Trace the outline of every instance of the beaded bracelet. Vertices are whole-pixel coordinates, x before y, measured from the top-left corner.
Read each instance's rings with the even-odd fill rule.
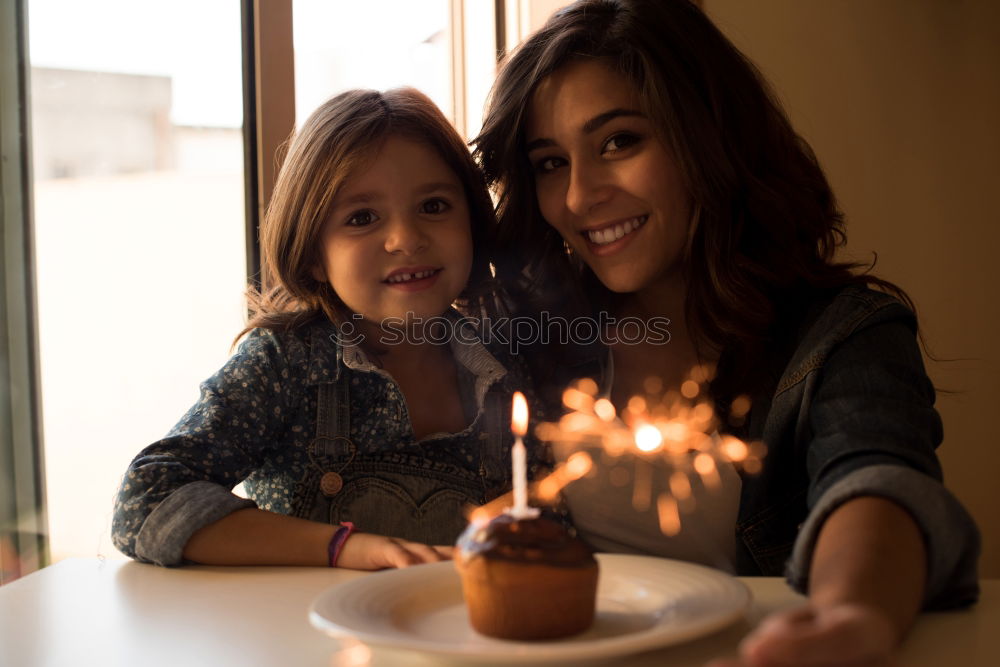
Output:
[[[332,537],[328,545],[328,561],[329,567],[336,567],[339,556],[344,544],[355,528],[352,522],[345,521],[340,523],[340,525]]]

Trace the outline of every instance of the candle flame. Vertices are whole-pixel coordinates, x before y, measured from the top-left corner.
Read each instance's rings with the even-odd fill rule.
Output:
[[[514,434],[518,436],[523,436],[527,433],[528,415],[528,409],[525,397],[521,392],[515,392],[513,396],[512,411],[512,424],[511,428]]]

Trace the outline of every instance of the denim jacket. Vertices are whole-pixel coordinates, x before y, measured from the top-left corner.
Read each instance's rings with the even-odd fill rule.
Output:
[[[916,320],[912,312],[890,295],[861,287],[846,287],[828,303],[815,306],[773,390],[754,397],[745,437],[766,443],[768,452],[761,475],[745,476],[737,528],[747,564],[753,563],[763,574],[777,574],[783,567],[790,584],[805,592],[812,555],[822,523],[841,504],[858,496],[879,496],[893,501],[908,511],[921,529],[928,552],[928,574],[924,606],[942,608],[972,603],[978,597],[977,568],[980,541],[978,530],[968,513],[942,483],[942,470],[934,451],[943,438],[941,419],[933,406],[936,394],[924,368],[915,336]]]
[[[526,390],[524,376],[513,363],[501,364],[473,334],[452,343],[468,425],[461,433],[432,435],[418,441],[414,438],[403,394],[390,375],[373,365],[359,347],[341,345],[331,322],[318,320],[289,334],[255,329],[225,366],[201,386],[201,397],[165,438],[143,449],[131,463],[121,485],[115,507],[112,530],[114,543],[123,553],[139,560],[166,565],[180,565],[184,546],[195,531],[239,509],[253,507],[335,524],[349,519],[362,531],[437,544],[452,543],[465,525],[464,508],[491,500],[510,488],[510,397],[514,390]],[[550,465],[546,452],[528,439],[530,478]],[[249,500],[233,494],[231,488],[243,481]]]
[[[942,483],[942,471],[934,451],[943,438],[941,419],[934,408],[935,392],[924,368],[915,335],[916,319],[912,312],[891,295],[857,286],[845,288],[830,298],[817,300],[804,316],[800,327],[773,356],[762,388],[751,397],[751,409],[743,426],[732,433],[748,441],[761,441],[768,447],[762,471],[752,476],[741,472],[742,484],[736,527],[736,570],[739,575],[785,575],[793,587],[802,592],[808,591],[809,564],[822,523],[839,505],[858,496],[877,496],[892,500],[909,512],[922,532],[928,552],[928,576],[924,603],[926,608],[943,608],[972,603],[978,597],[977,568],[980,534],[968,513]],[[590,360],[566,372],[581,376],[601,367]]]

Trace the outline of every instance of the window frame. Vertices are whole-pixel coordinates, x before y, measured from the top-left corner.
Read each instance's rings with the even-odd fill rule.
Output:
[[[34,280],[35,259],[33,242],[29,80],[26,0],[13,0],[0,5],[0,155],[0,227],[0,254],[3,258],[3,268],[0,274],[0,438],[0,542],[7,542],[7,550],[0,543],[0,585],[49,564],[44,478],[42,474],[43,446],[38,355],[36,294]]]
[[[241,0],[243,47],[244,117],[244,171],[245,175],[247,272],[249,282],[260,287],[260,265],[259,227],[265,212],[283,156],[283,149],[295,126],[294,56],[292,38],[292,0]]]

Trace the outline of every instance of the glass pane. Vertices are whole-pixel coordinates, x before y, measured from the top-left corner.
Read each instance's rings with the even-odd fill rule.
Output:
[[[198,383],[223,364],[243,321],[242,295],[246,278],[243,201],[241,28],[239,0],[176,0],[160,3],[125,0],[28,0],[38,311],[47,499],[53,560],[71,556],[118,556],[109,539],[112,504],[120,478],[132,457],[144,446],[162,437],[198,397]]]
[[[405,85],[417,88],[426,94],[453,120],[450,24],[450,0],[365,0],[293,0],[293,25],[295,60],[296,116],[299,126],[317,106],[334,94],[350,88],[372,88],[381,90]]]

